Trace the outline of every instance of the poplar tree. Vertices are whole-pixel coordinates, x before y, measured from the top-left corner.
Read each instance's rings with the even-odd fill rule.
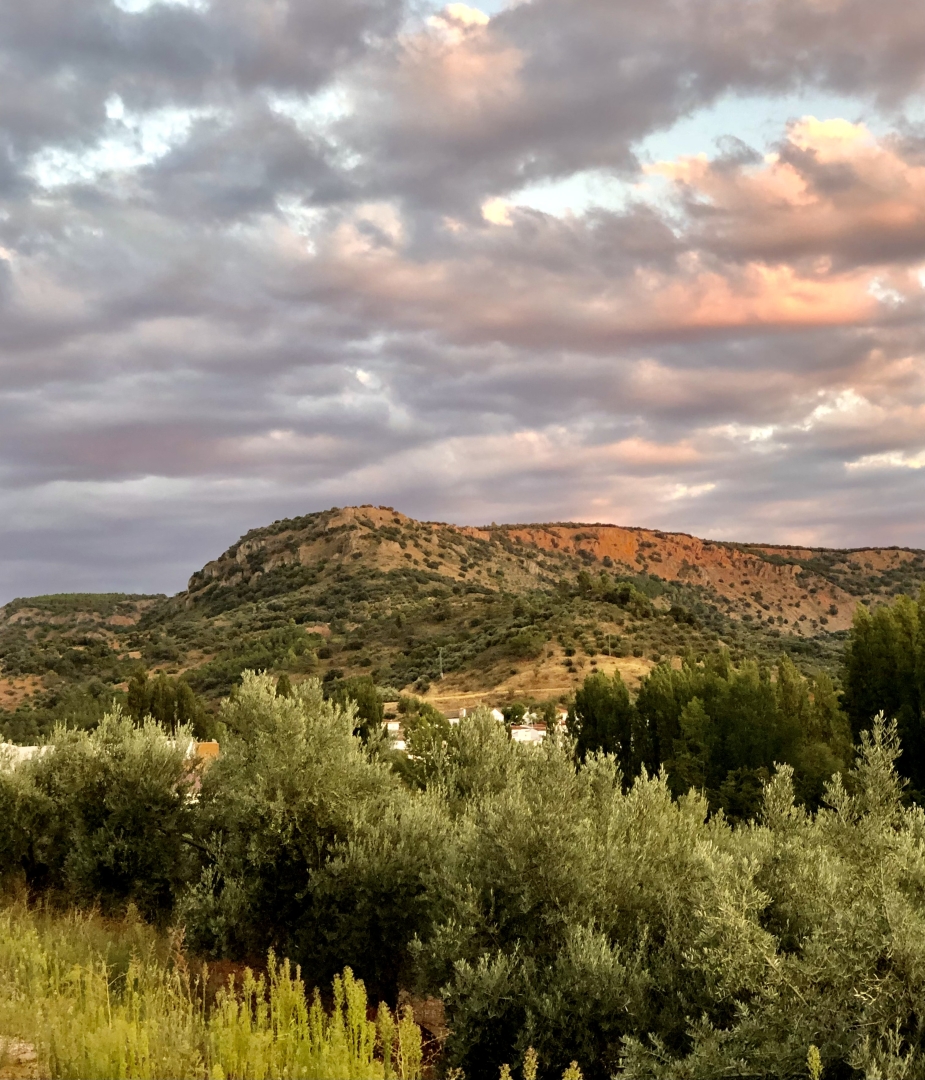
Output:
[[[871,612],[861,605],[856,611],[844,661],[844,704],[855,740],[871,726],[874,716],[881,712],[889,719],[895,719],[902,749],[897,771],[910,781],[914,792],[920,797],[925,791],[925,653],[925,589],[917,602],[902,594],[890,605],[884,605]]]
[[[646,758],[646,743],[644,730],[639,722],[637,713],[619,671],[615,671],[611,679],[599,671],[588,676],[577,693],[567,721],[568,732],[576,739],[576,755],[582,763],[591,752],[602,751],[614,755],[618,760],[625,782],[637,775]]]

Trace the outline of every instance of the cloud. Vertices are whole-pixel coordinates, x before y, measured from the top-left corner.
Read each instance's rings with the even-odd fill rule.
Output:
[[[635,147],[645,136],[729,94],[787,93],[809,87],[847,93],[896,108],[922,88],[921,50],[925,45],[925,29],[903,0],[892,0],[879,7],[870,0],[854,0],[836,6],[796,0],[763,0],[745,5],[738,0],[657,0],[615,4],[607,0],[535,0],[506,9],[487,22],[454,19],[447,10],[417,32],[401,35],[392,48],[366,56],[357,76],[365,102],[348,128],[369,161],[369,183],[389,186],[419,206],[437,205],[454,216],[477,207],[486,190],[497,193],[545,179],[566,177],[581,169],[636,170]]]
[[[473,5],[402,4],[399,0],[228,0],[225,4],[0,0],[0,542],[0,596],[78,587],[170,589],[250,526],[333,503],[388,502],[414,514],[464,521],[606,518],[744,540],[925,543],[921,431],[925,430],[925,131],[916,101],[925,75],[925,25],[908,2],[874,0],[534,0],[488,13]],[[851,115],[797,114],[762,146],[748,146],[736,131],[702,154],[642,163],[643,140],[718,102],[816,93],[852,94]]]
[[[720,255],[742,259],[787,260],[813,260],[812,269],[824,276],[833,268],[884,266],[898,298],[919,284],[914,273],[925,258],[925,165],[919,147],[896,138],[876,140],[866,126],[839,119],[820,120],[808,115],[793,123],[778,148],[759,164],[709,160],[706,156],[656,163],[646,171],[667,178],[679,191],[696,241]]]

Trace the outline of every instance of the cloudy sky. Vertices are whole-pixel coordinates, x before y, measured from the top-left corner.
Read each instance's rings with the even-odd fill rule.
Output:
[[[0,600],[42,592],[117,589],[171,592],[250,526],[334,505],[370,502],[453,522],[582,520],[653,526],[717,538],[845,545],[925,545],[925,23],[910,0],[494,0],[479,7],[410,0],[0,0]]]

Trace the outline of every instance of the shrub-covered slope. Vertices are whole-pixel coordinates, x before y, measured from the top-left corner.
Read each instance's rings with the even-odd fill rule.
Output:
[[[728,646],[733,656],[790,654],[802,665],[835,669],[855,607],[917,590],[925,579],[925,553],[904,549],[843,551],[719,543],[676,534],[606,525],[558,524],[473,528],[413,520],[387,507],[360,506],[320,512],[253,530],[191,577],[187,590],[173,598],[111,594],[54,596],[15,600],[0,610],[0,722],[7,737],[28,742],[62,715],[95,724],[138,666],[183,676],[196,692],[212,702],[228,692],[246,667],[333,679],[368,673],[381,685],[414,689],[443,705],[459,705],[488,696],[497,701],[568,696],[591,670],[619,670],[633,686],[658,658]]]

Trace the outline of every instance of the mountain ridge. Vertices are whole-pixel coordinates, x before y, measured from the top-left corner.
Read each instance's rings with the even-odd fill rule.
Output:
[[[490,543],[506,538],[528,549],[578,558],[600,569],[652,574],[667,580],[685,580],[705,586],[727,601],[737,601],[739,608],[728,613],[738,619],[749,610],[756,614],[768,602],[801,637],[848,629],[858,602],[895,595],[894,583],[920,584],[925,578],[925,551],[897,546],[837,549],[800,545],[758,544],[704,539],[685,533],[599,523],[548,523],[458,526],[443,522],[415,521],[387,506],[338,507],[311,517],[324,518],[325,535],[366,519],[372,529],[395,525],[434,528]],[[310,528],[284,528],[307,519],[286,519],[249,532],[191,578],[187,591],[192,597],[202,591],[201,579],[224,581],[229,557],[238,564],[231,576],[236,582],[247,578],[248,558],[268,546],[269,530],[282,528],[285,537]],[[298,560],[304,566],[313,558],[334,558],[362,553],[362,544],[328,543],[306,545]],[[397,539],[385,539],[386,553],[396,557],[376,560],[397,565],[405,550]],[[297,561],[279,557],[279,543],[266,570]],[[459,571],[460,561],[437,559],[438,565]],[[771,601],[763,597],[766,588],[772,587]],[[871,577],[880,577],[878,587],[871,587]],[[434,553],[418,547],[419,552],[432,558]],[[763,598],[755,601],[756,582]]]
[[[567,697],[591,670],[620,671],[632,687],[659,661],[728,648],[734,659],[751,655],[769,662],[786,652],[807,670],[822,668],[837,676],[842,646],[858,603],[874,606],[901,592],[915,594],[925,581],[925,551],[902,547],[843,549],[744,544],[638,527],[570,522],[474,526],[415,520],[388,506],[363,505],[319,511],[252,529],[190,576],[187,588],[172,597],[118,594],[71,594],[16,599],[0,608],[0,714],[40,726],[69,708],[95,715],[93,701],[112,701],[138,667],[184,679],[208,702],[218,703],[248,667],[332,681],[368,674],[378,685],[447,702]]]

